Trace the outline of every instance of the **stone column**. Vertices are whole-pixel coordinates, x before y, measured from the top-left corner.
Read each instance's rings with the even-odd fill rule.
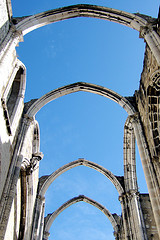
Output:
[[[125,194],[125,202],[126,206],[125,206],[128,211],[128,223],[132,233],[133,237],[133,239],[143,239],[143,240],[147,239],[147,236],[144,221],[140,203],[139,201],[139,197],[137,181],[136,167],[135,148],[135,137],[133,128],[132,123],[133,119],[129,116],[126,121],[124,128],[124,174]]]
[[[20,133],[19,133],[18,137],[11,162],[9,170],[5,184],[2,195],[0,205],[0,210],[1,214],[0,219],[0,239],[3,239],[5,234],[6,229],[9,217],[12,204],[15,194],[16,189],[21,167],[21,165],[23,158],[21,152],[28,127],[29,127],[33,119],[23,119],[23,121]]]
[[[122,216],[124,228],[125,236],[125,240],[129,240],[128,239],[132,240],[131,235],[132,237],[132,234],[130,230],[131,229],[130,224],[128,220],[129,219],[127,205],[126,201],[126,197],[124,193],[123,195],[119,196],[119,200],[121,204],[122,210]]]
[[[33,224],[31,236],[31,240],[40,240],[42,239],[43,231],[44,223],[43,225],[44,219],[44,211],[45,201],[45,197],[42,198],[40,195],[38,195],[36,201],[36,202],[33,218]]]
[[[160,189],[154,167],[150,157],[149,150],[147,145],[145,139],[138,115],[136,116],[137,115],[133,116],[133,125],[136,138],[139,151],[143,169],[147,185],[150,197],[152,207],[158,231],[160,237]]]
[[[137,239],[146,240],[148,239],[147,236],[144,221],[142,212],[139,200],[139,193],[135,190],[130,190],[126,195],[127,198],[127,202],[130,214],[129,215],[131,226],[130,224],[132,231],[133,235],[133,239]]]

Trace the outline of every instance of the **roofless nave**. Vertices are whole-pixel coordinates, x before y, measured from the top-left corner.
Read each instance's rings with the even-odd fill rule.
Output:
[[[7,0],[3,5],[0,16],[1,27],[0,58],[0,71],[1,81],[0,85],[1,99],[1,121],[1,144],[0,148],[1,152],[1,183],[0,194],[1,198],[0,205],[0,239],[48,239],[50,227],[56,217],[65,209],[76,202],[83,201],[93,205],[105,214],[112,224],[115,239],[159,239],[160,233],[160,193],[159,182],[160,168],[159,162],[160,150],[160,139],[159,135],[160,129],[159,113],[160,93],[160,73],[159,69],[160,63],[160,27],[159,25],[160,19],[156,19],[139,14],[133,14],[117,10],[104,7],[83,4],[65,7],[44,12],[31,16],[19,18],[12,18],[12,13],[10,0]],[[37,28],[59,21],[77,17],[86,17],[97,18],[125,25],[138,31],[146,43],[144,65],[139,88],[134,97],[124,97],[115,92],[104,87],[89,83],[79,82],[55,89],[41,97],[24,104],[24,98],[26,78],[26,69],[24,65],[16,56],[16,47],[25,35]],[[44,157],[39,148],[39,127],[38,122],[34,119],[37,113],[43,106],[57,98],[79,91],[91,92],[112,100],[125,109],[128,115],[124,128],[124,173],[123,177],[116,176],[111,172],[98,164],[88,160],[80,158],[63,166],[48,176],[38,177],[38,171],[39,161]],[[46,217],[44,217],[45,202],[45,194],[49,186],[58,176],[71,169],[81,165],[94,169],[108,178],[117,190],[122,211],[122,215],[113,214],[98,202],[83,195],[70,199],[54,212]],[[135,153],[135,139],[136,139],[140,155],[148,189],[149,195],[141,194],[138,190]],[[32,193],[29,189],[33,189]]]

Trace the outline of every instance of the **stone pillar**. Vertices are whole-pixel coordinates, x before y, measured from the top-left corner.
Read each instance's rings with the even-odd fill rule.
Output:
[[[127,200],[127,202],[129,210],[130,225],[132,230],[133,235],[133,239],[137,239],[146,240],[148,239],[147,236],[144,221],[142,212],[139,200],[139,194],[138,192],[134,190],[129,190],[131,191],[126,194]]]
[[[33,225],[31,236],[31,240],[40,240],[42,239],[44,223],[43,224],[44,220],[44,211],[45,201],[45,197],[42,198],[39,194],[36,200],[35,210],[34,211],[33,222],[32,226]]]
[[[133,239],[129,237],[133,235],[131,234],[130,229],[130,223],[128,222],[128,218],[129,219],[127,206],[125,194],[124,194],[120,196],[119,195],[119,200],[121,204],[122,210],[122,215],[124,230],[125,236],[125,240],[131,239],[129,240]]]
[[[4,237],[9,217],[12,204],[15,195],[17,184],[17,180],[18,182],[21,166],[21,165],[23,158],[21,152],[26,134],[27,131],[29,126],[33,119],[24,119],[24,121],[22,124],[21,130],[18,136],[18,137],[11,162],[8,174],[3,191],[1,200],[0,205],[0,210],[1,214],[0,219],[0,230],[1,228],[0,235],[0,239],[3,239]]]
[[[119,197],[119,201],[121,202],[122,208],[122,215],[124,228],[125,234],[125,239],[128,240],[133,240],[137,239],[137,240],[141,239],[142,240],[146,240],[148,239],[147,236],[145,229],[142,212],[140,207],[138,194],[133,191],[129,192]]]
[[[142,212],[141,207],[139,200],[138,186],[137,183],[136,165],[135,150],[135,137],[133,128],[132,123],[133,119],[129,116],[126,121],[124,128],[124,175],[125,195],[125,202],[126,206],[125,206],[128,211],[128,222],[130,229],[131,233],[131,239],[143,239],[143,240],[147,239],[146,229],[145,226]]]
[[[150,156],[148,147],[145,140],[143,132],[138,115],[133,117],[133,125],[136,138],[139,151],[143,169],[147,185],[150,197],[152,207],[158,231],[160,237],[160,189],[156,175]]]

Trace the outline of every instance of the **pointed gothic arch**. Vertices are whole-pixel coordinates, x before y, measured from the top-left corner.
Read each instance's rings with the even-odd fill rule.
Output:
[[[31,100],[32,101],[28,103],[28,108],[26,108],[25,115],[27,117],[31,118],[44,106],[48,103],[58,98],[72,93],[81,91],[93,93],[103,96],[110,99],[119,104],[119,105],[125,109],[128,114],[129,115],[133,115],[135,112],[134,106],[130,103],[128,99],[109,89],[101,86],[89,83],[82,82],[79,82],[68,85],[67,85],[51,91],[44,95],[40,98],[39,99]]]
[[[77,160],[69,163],[61,167],[51,174],[52,175],[46,176],[42,176],[39,180],[39,189],[37,197],[36,205],[35,210],[35,214],[33,222],[34,228],[34,236],[41,236],[43,229],[43,225],[42,223],[44,218],[45,200],[45,194],[47,190],[53,181],[59,176],[65,172],[75,167],[83,165],[84,166],[94,169],[102,174],[108,178],[112,183],[115,187],[118,192],[119,196],[119,197],[124,195],[125,190],[124,189],[123,181],[123,177],[121,178],[117,177],[112,173],[103,167],[98,164],[95,163],[84,159],[79,159]],[[121,206],[123,210],[124,208],[123,203],[121,201]]]
[[[48,240],[49,232],[51,226],[58,215],[67,208],[74,204],[82,201],[88,203],[93,206],[100,210],[100,211],[106,215],[109,220],[112,225],[112,226],[114,230],[114,234],[117,240],[118,235],[119,225],[117,221],[114,217],[114,215],[110,213],[111,212],[99,203],[83,195],[79,195],[78,197],[75,197],[69,200],[62,205],[55,211],[51,214],[48,214],[46,218],[45,219],[45,224],[43,234],[43,240]]]
[[[108,178],[112,183],[114,185],[120,196],[124,193],[124,190],[122,185],[116,176],[111,172],[98,164],[87,160],[82,158],[81,157],[80,159],[73,161],[61,167],[54,172],[50,175],[45,177],[46,178],[42,177],[42,185],[41,182],[41,178],[40,181],[39,198],[44,198],[46,192],[49,187],[56,178],[65,172],[75,167],[83,165],[84,166],[94,169],[102,174]]]
[[[150,22],[148,18],[144,15],[140,14],[134,14],[110,8],[93,5],[85,4],[79,4],[77,5],[69,6],[51,10],[30,16],[24,17],[22,19],[18,18],[13,21],[16,27],[17,33],[21,32],[23,36],[28,33],[38,28],[55,22],[73,18],[80,17],[87,17],[96,18],[118,23],[127,26],[140,32],[140,37],[146,41],[154,55],[159,65],[160,65],[160,58],[159,53],[160,55],[159,41],[159,37],[157,33],[152,29],[148,27]]]
[[[23,144],[23,140],[25,139],[26,132],[29,125],[29,121],[25,119],[21,119],[23,120],[22,126],[22,130],[20,127],[20,133],[17,140],[16,145],[15,151],[13,153],[13,164],[11,161],[11,167],[10,167],[6,183],[7,183],[4,189],[4,198],[8,193],[8,198],[5,198],[5,202],[2,202],[0,206],[2,210],[1,221],[1,225],[2,233],[4,232],[6,223],[6,219],[8,219],[8,214],[13,197],[13,193],[16,185],[19,169],[19,165],[18,161],[21,162],[21,157],[20,155]],[[150,157],[148,151],[148,147],[145,140],[142,127],[138,116],[133,124],[135,132],[138,139],[141,153],[142,160],[144,164],[145,172],[150,190],[151,200],[153,204],[156,220],[157,218],[157,226],[159,226],[159,206],[160,206],[158,198],[159,190],[155,173],[154,174],[154,169],[150,161]],[[153,25],[146,21],[147,23],[143,25],[139,24],[138,25],[140,28],[140,36],[144,38],[155,56],[159,65],[160,65],[160,59],[159,36],[157,35]],[[5,49],[0,56],[7,55],[8,50],[9,52],[11,48],[11,44],[13,49],[19,41],[22,36],[21,28],[19,32],[13,25],[13,22],[10,22],[11,26],[10,30],[4,42],[1,49]],[[82,15],[79,14],[79,16],[86,16],[88,11],[87,7],[86,14],[80,9]],[[71,17],[75,17],[72,11],[70,11]],[[109,17],[114,18],[109,13]],[[155,136],[155,141],[157,142],[157,137]],[[116,20],[121,19],[119,16]],[[136,22],[134,21],[131,23],[136,24]],[[12,180],[10,176],[14,176],[13,177]],[[65,14],[61,14],[64,16],[65,18]],[[38,18],[37,20],[38,24],[39,24]],[[108,19],[112,21],[114,19]],[[97,15],[93,17],[98,17]],[[21,18],[20,21],[22,24]],[[30,26],[31,28],[34,26]],[[156,136],[157,134],[155,131]],[[144,21],[143,17],[142,18]],[[152,116],[151,117],[152,120]],[[12,175],[11,174],[12,171]]]
[[[52,23],[72,18],[81,17],[87,17],[96,18],[118,23],[127,26],[136,30],[139,31],[141,27],[146,25],[147,21],[142,17],[135,14],[130,13],[118,10],[111,8],[103,7],[94,5],[84,4],[77,4],[79,5],[74,5],[57,9],[54,9],[30,16],[28,16],[24,18],[17,23],[16,28],[18,31],[22,31],[23,35],[24,35],[38,28],[46,25]],[[16,18],[15,21],[16,23]]]

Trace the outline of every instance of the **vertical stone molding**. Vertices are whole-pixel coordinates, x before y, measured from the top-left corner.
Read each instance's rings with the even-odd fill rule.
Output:
[[[160,225],[160,217],[159,219],[160,213],[160,197],[159,199],[160,194],[160,190],[158,182],[156,178],[156,176],[153,164],[151,160],[151,159],[148,147],[145,139],[144,134],[138,115],[136,116],[137,117],[133,116],[133,125],[136,138],[140,156],[144,173],[148,189],[152,205],[154,215],[158,231],[160,231],[159,227]]]
[[[132,125],[133,117],[129,116],[126,121],[124,128],[124,180],[125,190],[126,194],[122,197],[124,197],[125,210],[126,212],[128,211],[127,217],[129,226],[128,225],[130,235],[130,239],[148,239],[147,237],[145,225],[142,212],[141,207],[139,200],[139,196],[137,180],[136,168],[135,149],[135,139],[134,130]]]

